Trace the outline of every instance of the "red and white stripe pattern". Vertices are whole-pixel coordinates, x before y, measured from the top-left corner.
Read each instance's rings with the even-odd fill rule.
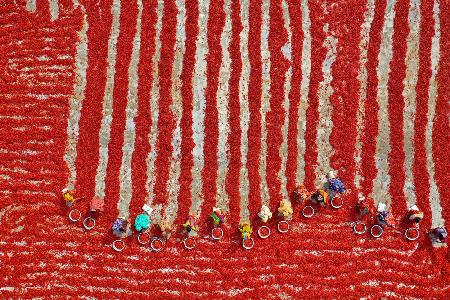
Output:
[[[393,43],[393,32],[396,1],[386,1],[377,70],[378,132],[374,159],[377,169],[372,195],[376,203],[390,200],[389,188],[390,180],[388,157],[391,150],[388,111],[389,95],[388,86]],[[271,145],[267,125],[267,114],[271,108],[270,80],[271,56],[269,46],[270,26],[270,3],[266,0],[262,5],[261,45],[262,75],[260,174],[260,194],[263,204],[269,204],[270,196],[266,173],[268,155],[267,148],[279,146],[279,155],[282,162],[278,171],[279,183],[278,192],[286,198],[289,192],[286,188],[286,174],[289,116],[291,65],[285,76],[283,103],[279,103],[284,110],[281,145]],[[192,153],[191,212],[200,212],[204,197],[202,193],[202,171],[205,167],[203,145],[209,129],[205,122],[205,109],[208,104],[205,96],[206,82],[206,57],[209,51],[207,46],[209,3],[200,3],[199,12],[195,65],[193,76],[192,122],[194,147]],[[329,33],[329,24],[324,23],[325,39],[322,46],[327,50],[322,66],[323,80],[319,83],[318,96],[318,117],[316,130],[317,164],[314,181],[319,185],[325,172],[331,169],[330,163],[334,150],[330,142],[331,131],[340,129],[332,122],[333,108],[329,99],[333,92],[333,63],[336,58],[339,41]],[[413,0],[409,10],[409,36],[407,42],[407,67],[403,95],[405,99],[404,125],[405,145],[405,193],[409,204],[415,204],[412,167],[414,159],[413,126],[415,113],[415,92],[418,68],[418,53],[420,13],[420,4]],[[229,3],[225,3],[226,23],[221,34],[223,45],[217,90],[217,107],[219,118],[219,139],[217,143],[218,166],[216,178],[216,199],[218,205],[228,206],[225,185],[227,171],[229,129],[227,99],[228,77],[233,68],[227,56],[231,29],[230,12],[226,12]],[[182,113],[190,113],[181,109],[181,70],[183,66],[185,17],[180,14],[177,23],[177,43],[174,49],[175,60],[172,72],[171,112],[169,116],[178,124],[173,132],[170,173],[167,183],[168,208],[177,205],[177,194],[179,183],[182,139],[180,125]],[[107,78],[103,102],[103,121],[99,132],[100,152],[96,180],[96,195],[103,196],[108,163],[108,149],[113,111],[113,96],[117,38],[120,34],[120,0],[113,3],[112,13],[113,17],[109,40]],[[136,137],[134,119],[137,113],[137,67],[140,49],[133,49],[129,68],[128,103],[126,114],[122,165],[120,171],[120,193],[119,212],[127,215],[133,191],[131,176],[131,158]],[[152,82],[151,99],[152,123],[150,133],[150,151],[147,158],[147,199],[150,204],[155,196],[153,191],[158,175],[155,163],[158,158],[158,138],[160,113],[158,107],[161,88],[158,73],[161,47],[160,40],[164,5],[161,1],[154,8],[158,13],[156,27],[156,49],[153,57],[154,77]],[[241,156],[242,163],[240,186],[243,210],[248,209],[247,197],[248,191],[246,164],[248,120],[253,112],[248,111],[248,89],[245,87],[250,67],[244,54],[241,58],[242,63],[240,96]],[[361,82],[361,107],[367,91],[366,66],[370,30],[376,3],[368,1],[361,36],[361,69],[358,77]],[[301,100],[298,105],[299,115],[297,147],[299,155],[294,163],[303,167],[304,145],[305,115],[307,103],[305,96],[309,91],[308,64],[302,66]],[[304,32],[302,61],[308,60],[309,54],[310,32]],[[284,27],[291,40],[288,4],[283,2]],[[309,9],[306,2],[301,7],[304,20],[302,30],[309,30]],[[297,170],[296,181],[303,182],[304,167]],[[245,37],[241,35],[241,52],[246,54]],[[138,5],[139,9],[137,30],[140,31],[140,17],[142,5]],[[241,13],[245,14],[248,2],[242,2]],[[364,151],[361,143],[357,141],[358,153]],[[358,127],[360,139],[363,134],[364,128]],[[363,127],[363,117],[359,116],[359,125]],[[76,128],[77,124],[69,124],[69,130]],[[75,114],[80,108],[75,107],[70,111]],[[72,174],[69,186],[73,185],[74,178]],[[247,18],[242,18],[241,23],[245,25]],[[439,197],[435,187],[434,198]],[[139,42],[140,38],[137,32],[135,38]],[[291,48],[281,49],[290,53]],[[183,9],[178,7],[179,15]],[[72,157],[76,157],[72,150]]]
[[[95,3],[88,1],[26,0],[20,2],[17,15],[38,16],[36,24],[23,21],[24,31],[1,27],[9,43],[1,43],[6,67],[0,67],[0,93],[5,104],[0,106],[1,133],[5,138],[0,147],[0,197],[7,199],[0,210],[0,221],[13,220],[8,233],[43,231],[54,222],[64,222],[59,208],[52,202],[44,204],[34,200],[29,216],[39,217],[44,209],[44,221],[34,228],[18,216],[23,206],[14,210],[12,199],[18,195],[25,199],[32,194],[55,200],[63,187],[75,188],[83,195],[105,197],[107,210],[99,221],[90,248],[96,243],[107,246],[99,237],[109,232],[111,222],[118,216],[134,218],[144,203],[155,206],[157,219],[163,218],[176,225],[183,222],[189,212],[199,214],[205,222],[214,205],[229,210],[229,222],[234,230],[240,221],[254,218],[261,204],[275,208],[280,200],[288,197],[296,183],[304,183],[310,188],[321,183],[325,172],[334,169],[354,192],[348,201],[355,201],[357,192],[372,197],[374,201],[391,203],[395,217],[403,217],[407,206],[417,204],[426,214],[422,227],[429,229],[449,221],[450,205],[443,194],[448,180],[446,146],[448,135],[449,64],[444,58],[450,55],[449,40],[450,5],[447,1],[393,0],[325,3],[304,0],[184,1],[141,0],[131,1],[112,0]],[[406,244],[397,236],[387,236],[385,242],[356,240],[339,245],[338,236],[347,236],[347,213],[324,213],[316,223],[293,225],[293,234],[299,234],[295,253],[289,258],[276,246],[266,244],[256,251],[252,270],[265,285],[261,288],[226,281],[225,276],[244,276],[224,266],[246,258],[218,250],[217,276],[208,275],[207,262],[201,266],[189,265],[189,257],[177,270],[170,259],[160,255],[156,263],[150,256],[142,259],[144,265],[155,264],[152,272],[156,279],[152,282],[130,264],[143,250],[131,250],[116,268],[114,256],[102,257],[91,248],[92,256],[109,265],[107,282],[114,281],[114,273],[129,274],[161,290],[158,296],[181,295],[188,283],[178,283],[163,275],[181,273],[199,287],[202,280],[209,292],[216,284],[223,292],[214,292],[217,297],[248,297],[286,294],[294,298],[307,295],[340,297],[332,282],[359,296],[406,297],[413,295],[410,289],[417,287],[417,296],[428,296],[420,284],[437,280],[440,288],[448,289],[448,284],[433,273],[433,258],[417,249],[417,244]],[[336,270],[330,267],[329,285],[319,295],[320,285],[309,281],[305,274],[321,274],[312,267],[301,270],[305,257],[325,267],[321,257],[329,253],[338,257]],[[83,286],[83,295],[93,291],[104,297],[109,296],[102,278]],[[406,265],[391,278],[373,269],[378,264],[394,265],[399,261]],[[64,235],[70,226],[52,228],[55,247],[65,247]],[[127,292],[142,296],[147,291],[131,281],[119,282]],[[39,243],[24,242],[13,246],[23,252],[45,248]],[[75,253],[64,253],[69,269],[83,262]],[[416,263],[411,254],[422,257],[416,280],[407,276]],[[74,232],[73,246],[80,254],[83,231]],[[10,285],[0,286],[0,291],[18,292],[17,282],[8,277]],[[264,254],[274,259],[270,262],[275,275],[264,269]],[[354,270],[354,281],[346,280],[338,270]],[[70,282],[57,288],[72,296]],[[322,229],[324,243],[316,243],[319,236],[314,228]],[[187,295],[193,297],[205,296],[199,288]],[[19,263],[22,253],[10,258],[9,264]],[[29,289],[30,296],[43,296],[39,289]],[[5,23],[14,20],[1,8]],[[281,261],[279,257],[294,260],[291,267]],[[289,244],[274,236],[276,242],[288,249]],[[209,251],[201,244],[194,256],[201,257],[200,251]],[[175,246],[167,256],[180,254]],[[120,297],[121,290],[112,290],[113,296]],[[283,278],[275,274],[289,269]],[[23,56],[30,48],[35,55]],[[40,33],[38,25],[50,29]],[[31,109],[27,116],[21,106]]]

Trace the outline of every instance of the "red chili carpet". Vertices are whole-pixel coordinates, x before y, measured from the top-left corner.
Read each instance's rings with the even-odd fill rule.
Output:
[[[311,0],[178,1],[136,0],[0,0],[0,298],[52,298],[249,299],[356,298],[449,299],[450,257],[447,244],[435,246],[425,233],[435,226],[450,223],[450,202],[445,192],[447,187],[450,80],[450,2],[446,0],[315,1]],[[288,197],[299,182],[311,190],[328,170],[335,169],[352,192],[344,198],[343,209],[322,208],[311,220],[301,216],[302,204],[294,202],[294,216],[288,234],[277,233],[275,218],[268,223],[272,233],[268,239],[257,238],[258,212],[264,202],[275,212],[280,200]],[[155,215],[174,223],[174,233],[160,253],[138,244],[135,235],[125,239],[126,247],[120,254],[112,250],[111,224],[120,215],[129,215],[132,222],[145,202],[155,208]],[[387,229],[380,239],[352,233],[352,206],[360,193],[377,202],[388,202],[398,222],[396,229]],[[84,215],[93,196],[105,197],[105,208],[92,231],[84,231],[80,223],[69,222],[60,191],[67,186],[86,198],[75,205]],[[402,219],[410,203],[416,203],[425,214],[417,241],[407,241],[402,235]],[[195,250],[184,250],[179,229],[191,210],[200,214],[201,231]],[[225,233],[221,241],[210,240],[209,214],[216,205],[228,209]],[[237,224],[247,218],[253,223],[255,247],[244,251]]]

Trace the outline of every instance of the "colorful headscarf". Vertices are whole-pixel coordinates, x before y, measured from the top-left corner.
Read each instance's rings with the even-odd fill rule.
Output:
[[[97,197],[93,197],[90,203],[90,210],[93,211],[98,211],[103,212],[104,208],[104,199]]]
[[[326,191],[322,190],[318,190],[319,194],[323,197],[325,205],[326,204],[328,204],[328,193]]]
[[[119,218],[115,220],[112,226],[112,229],[114,233],[118,233],[121,234],[126,232],[127,230],[128,221],[124,219],[120,218]]]
[[[311,194],[306,188],[304,185],[300,184],[297,188],[296,191],[297,195],[301,197],[302,199],[303,200],[304,200],[310,196]]]
[[[338,193],[342,193],[341,194],[345,192],[345,187],[343,183],[340,179],[336,178],[333,178],[329,179],[329,182],[331,190]]]
[[[293,213],[293,211],[291,203],[289,200],[282,200],[281,202],[280,200],[280,205],[278,209],[278,212],[282,214],[285,218],[290,217]]]
[[[144,213],[142,214],[140,214],[136,217],[134,225],[137,231],[139,231],[139,232],[150,227],[151,221],[148,215]]]

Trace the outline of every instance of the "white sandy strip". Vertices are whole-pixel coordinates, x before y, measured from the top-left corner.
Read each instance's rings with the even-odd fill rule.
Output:
[[[416,115],[416,86],[418,78],[419,64],[419,47],[420,25],[420,0],[411,0],[410,4],[408,20],[410,31],[407,40],[407,46],[405,62],[406,64],[406,75],[403,82],[404,84],[403,96],[405,101],[404,112],[404,142],[405,162],[404,164],[406,175],[404,186],[404,192],[408,203],[408,207],[416,204],[416,199],[413,174],[414,150],[414,123]]]
[[[76,51],[75,64],[76,67],[75,72],[74,92],[69,101],[70,108],[67,132],[67,143],[64,156],[64,159],[67,165],[69,172],[69,178],[66,187],[69,189],[74,189],[76,180],[76,168],[77,148],[79,129],[79,123],[82,105],[85,97],[86,79],[86,72],[88,65],[87,31],[89,26],[87,21],[87,17],[83,7],[81,8],[84,13],[83,27],[78,34],[80,41],[77,45]]]
[[[296,183],[299,184],[304,182],[305,178],[305,163],[304,158],[306,150],[305,134],[306,128],[306,114],[308,106],[308,101],[311,66],[311,34],[310,32],[311,22],[309,13],[308,0],[302,0],[301,6],[302,16],[302,29],[304,37],[303,38],[302,51],[301,74],[302,72],[300,100],[298,110],[297,133],[297,162]]]
[[[383,26],[380,50],[378,58],[377,77],[378,79],[377,94],[376,98],[379,106],[378,117],[378,132],[376,140],[376,151],[375,156],[377,172],[373,187],[372,196],[376,206],[380,202],[386,202],[390,204],[391,200],[389,190],[390,180],[388,160],[388,156],[390,151],[390,124],[388,114],[388,91],[387,87],[390,70],[390,63],[393,55],[392,46],[393,25],[395,13],[394,9],[396,0],[388,0],[385,12],[385,17]]]
[[[262,204],[268,206],[270,205],[270,199],[266,176],[267,158],[267,136],[266,115],[269,110],[270,112],[270,55],[268,43],[270,24],[270,0],[263,0],[262,9],[262,19],[261,42],[262,75],[262,93],[260,113],[261,113],[261,148],[259,168],[260,178],[261,179],[260,190]]]
[[[172,68],[172,82],[171,93],[173,101],[171,109],[176,121],[176,127],[172,136],[172,156],[170,164],[169,179],[167,184],[168,198],[168,204],[165,210],[165,219],[172,225],[177,215],[178,206],[179,178],[181,170],[181,141],[182,141],[180,124],[183,112],[182,101],[182,95],[181,91],[182,85],[181,76],[183,64],[183,59],[185,52],[185,46],[186,34],[185,30],[186,18],[186,13],[185,2],[181,0],[177,0],[176,3],[178,11],[177,17],[176,38],[175,46],[174,61]]]
[[[58,17],[59,13],[58,0],[49,0],[50,17],[52,21],[56,20]]]
[[[432,153],[433,122],[435,117],[437,93],[437,86],[436,75],[438,72],[440,60],[440,40],[441,36],[440,29],[440,14],[439,1],[435,0],[433,9],[434,27],[434,35],[432,39],[431,54],[431,67],[432,73],[430,78],[429,87],[428,112],[428,117],[426,129],[426,142],[425,142],[427,162],[427,169],[429,174],[430,194],[430,203],[432,215],[432,228],[440,225],[444,225],[444,220],[442,216],[442,208],[440,202],[440,195],[435,180],[435,168]]]
[[[141,29],[142,10],[143,10],[142,0],[137,0],[138,11],[135,36],[133,42],[131,60],[128,71],[128,89],[126,113],[126,122],[124,132],[124,140],[122,150],[122,161],[120,171],[120,194],[117,206],[119,215],[125,218],[129,218],[129,208],[133,193],[132,182],[131,163],[134,150],[136,134],[135,125],[135,120],[138,109],[138,95],[137,97],[139,79],[138,76],[138,66],[140,55]]]
[[[216,197],[216,206],[228,211],[229,207],[228,200],[228,195],[226,191],[225,184],[229,161],[229,147],[228,138],[230,130],[228,104],[229,78],[230,80],[231,62],[229,50],[228,50],[231,38],[232,31],[231,20],[231,0],[224,0],[224,11],[226,16],[224,28],[221,35],[222,60],[219,72],[219,84],[217,92],[217,106],[219,126],[218,139],[217,160],[218,158],[218,175],[216,181],[217,190]],[[249,2],[245,0],[242,5]]]
[[[26,9],[30,12],[36,12],[36,0],[27,0],[26,7]]]
[[[332,72],[332,66],[336,59],[337,51],[336,47],[338,40],[328,32],[329,25],[325,24],[323,28],[326,35],[326,38],[323,45],[327,50],[326,56],[322,64],[323,81],[319,83],[318,96],[319,103],[318,108],[319,114],[317,128],[317,135],[316,142],[318,150],[317,165],[315,171],[315,186],[321,186],[324,175],[330,170],[330,157],[333,155],[334,151],[330,143],[330,135],[333,129],[332,114],[332,106],[330,100],[330,98],[334,91],[331,85],[333,79]]]
[[[367,86],[368,76],[367,67],[369,40],[371,28],[374,16],[375,6],[375,0],[368,0],[364,17],[364,21],[361,27],[361,38],[359,46],[360,52],[360,69],[358,77],[359,83],[360,84],[359,95],[357,119],[357,133],[355,154],[356,170],[354,181],[356,187],[359,191],[361,188],[361,182],[362,144],[362,136],[364,128],[365,104],[367,93]]]
[[[289,118],[290,120],[289,111],[290,104],[289,99],[289,95],[291,88],[292,66],[291,64],[289,68],[285,73],[284,92],[284,100],[282,105],[285,112],[284,122],[282,128],[282,143],[279,149],[279,153],[281,160],[281,167],[278,174],[278,177],[281,183],[280,191],[284,199],[289,200],[289,194],[287,190],[287,182],[286,171],[288,152],[288,138]],[[286,0],[283,0],[282,3],[284,23],[284,26],[288,34],[288,42],[282,49],[284,56],[290,61],[292,61],[291,52],[291,48],[292,34],[290,26],[290,17],[288,7]]]
[[[196,43],[196,57],[193,81],[193,107],[192,116],[193,122],[192,126],[193,132],[193,138],[195,145],[192,152],[193,156],[192,178],[191,191],[192,204],[189,212],[200,214],[203,201],[202,189],[203,187],[202,176],[202,172],[204,165],[204,138],[205,126],[204,122],[206,105],[205,90],[207,84],[206,73],[206,56],[208,52],[207,33],[207,28],[209,13],[209,0],[199,1],[199,13],[198,24],[199,34]]]
[[[157,156],[157,151],[156,147],[158,135],[159,102],[160,95],[159,94],[159,63],[161,55],[161,39],[160,39],[162,27],[162,20],[164,5],[164,1],[159,0],[157,8],[157,22],[155,26],[155,51],[152,58],[152,69],[153,79],[150,97],[151,119],[152,121],[149,136],[150,151],[147,156],[146,160],[147,172],[146,186],[147,198],[147,204],[151,205],[154,195],[154,188],[156,180],[155,167],[155,163]]]
[[[240,193],[240,221],[250,220],[250,212],[248,208],[249,182],[247,163],[248,153],[248,133],[250,117],[248,94],[249,79],[250,73],[250,65],[248,49],[249,25],[249,0],[243,0],[240,7],[241,9],[240,13],[241,21],[243,27],[240,33],[240,49],[242,65],[242,70],[239,85],[240,115],[241,139],[241,143],[240,152],[241,156],[240,183],[239,189]]]
[[[108,148],[110,140],[110,136],[113,108],[113,94],[115,70],[117,51],[116,47],[119,35],[120,19],[120,14],[121,4],[120,0],[114,0],[111,10],[113,19],[111,33],[108,43],[108,56],[107,79],[103,101],[102,121],[99,136],[99,163],[97,168],[97,172],[95,180],[95,195],[102,198],[105,198],[105,182],[108,159]]]

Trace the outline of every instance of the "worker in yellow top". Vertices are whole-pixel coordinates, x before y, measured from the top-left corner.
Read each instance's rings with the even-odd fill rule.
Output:
[[[74,204],[75,200],[78,200],[74,197],[76,197],[76,191],[74,190],[70,190],[66,188],[62,190],[62,197],[68,207],[70,207]]]
[[[328,193],[325,191],[321,189],[319,189],[311,196],[312,200],[317,202],[321,205],[324,206],[328,205]]]
[[[408,221],[418,225],[419,222],[423,219],[424,213],[418,209],[417,205],[413,205],[408,209],[407,216]]]

